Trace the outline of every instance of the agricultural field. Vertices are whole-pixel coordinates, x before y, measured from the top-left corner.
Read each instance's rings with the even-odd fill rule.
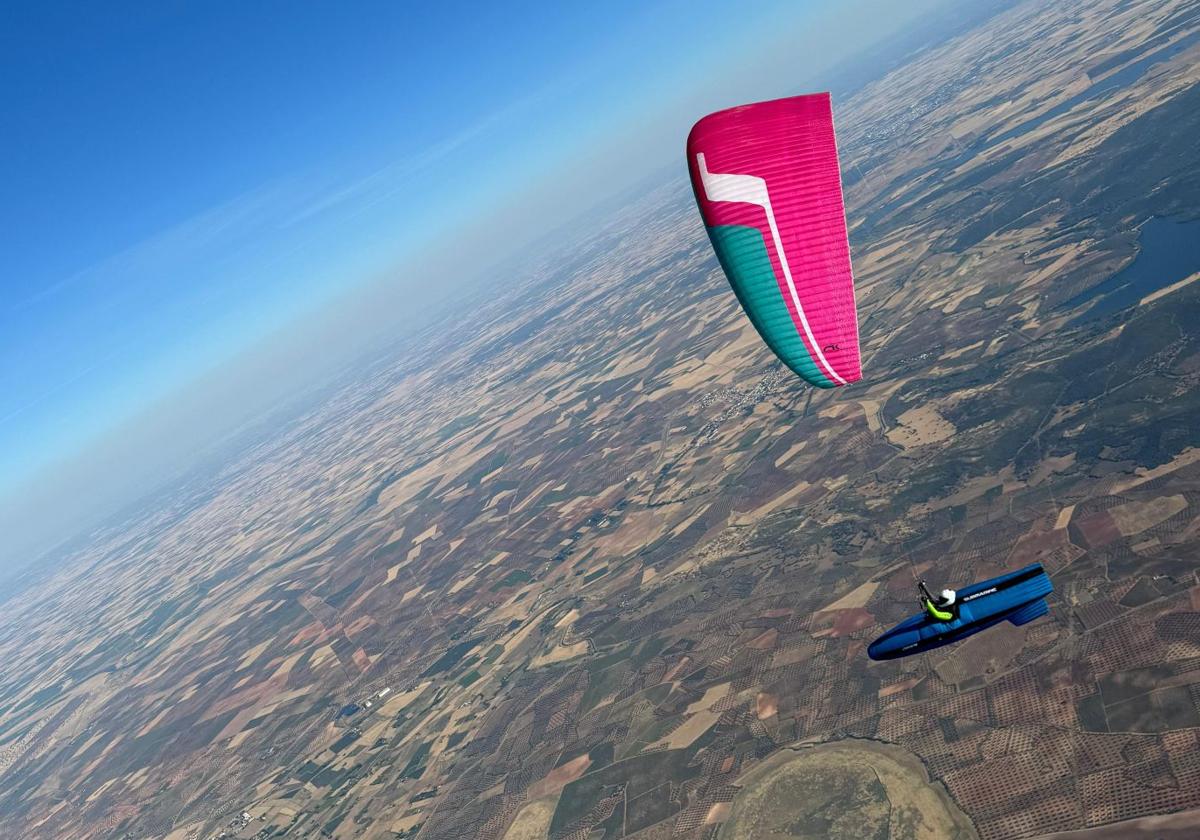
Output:
[[[943,33],[878,79],[835,96],[856,272],[865,380],[834,392],[803,387],[762,345],[721,276],[689,195],[684,168],[581,223],[515,273],[510,291],[481,302],[470,326],[439,324],[364,365],[283,429],[90,537],[47,578],[4,603],[0,634],[0,813],[8,835],[32,838],[344,838],[644,840],[779,837],[1188,837],[1200,829],[1200,578],[1200,258],[1185,243],[1200,242],[1200,7],[1180,0],[1027,0]],[[874,664],[864,653],[869,640],[916,610],[914,579],[957,586],[1041,561],[1056,585],[1049,617],[914,658]]]

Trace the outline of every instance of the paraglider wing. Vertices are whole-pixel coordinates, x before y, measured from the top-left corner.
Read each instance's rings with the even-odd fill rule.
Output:
[[[763,339],[788,367],[812,384],[829,389],[861,379],[859,343],[849,246],[829,93],[821,93],[741,106],[705,116],[693,127],[687,142],[688,165],[698,205],[716,254],[737,297]]]

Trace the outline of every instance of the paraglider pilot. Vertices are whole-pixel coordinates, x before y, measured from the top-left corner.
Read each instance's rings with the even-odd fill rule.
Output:
[[[920,601],[924,610],[936,621],[946,622],[954,620],[957,616],[956,592],[952,589],[943,589],[939,596],[933,596],[928,590],[924,581],[919,581],[918,586],[921,593]]]

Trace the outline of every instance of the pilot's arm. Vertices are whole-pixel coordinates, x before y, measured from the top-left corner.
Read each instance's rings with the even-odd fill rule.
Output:
[[[929,598],[922,599],[926,611],[935,621],[947,622],[953,620],[954,616],[952,612],[940,610]]]

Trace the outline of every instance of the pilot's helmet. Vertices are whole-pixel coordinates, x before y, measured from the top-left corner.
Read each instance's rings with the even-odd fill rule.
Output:
[[[956,592],[951,589],[944,589],[941,593],[941,599],[944,604],[952,604],[956,598]]]

